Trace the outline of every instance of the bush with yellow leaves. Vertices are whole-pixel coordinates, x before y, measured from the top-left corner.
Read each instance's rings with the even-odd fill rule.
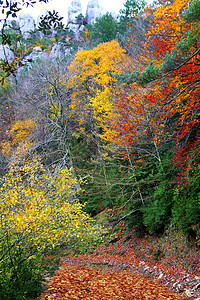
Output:
[[[13,165],[5,176],[0,179],[0,268],[2,271],[0,274],[0,290],[4,290],[5,299],[14,299],[13,293],[10,297],[10,291],[5,292],[6,287],[17,282],[20,289],[20,293],[23,293],[23,277],[27,270],[30,271],[30,263],[36,260],[53,248],[64,244],[66,247],[70,245],[84,249],[87,245],[96,241],[99,239],[99,233],[89,216],[83,211],[83,207],[76,198],[79,193],[79,184],[72,174],[72,170],[64,169],[60,169],[55,167],[49,170],[42,165],[37,158],[31,161],[25,161],[19,165]],[[38,268],[39,264],[37,260]]]

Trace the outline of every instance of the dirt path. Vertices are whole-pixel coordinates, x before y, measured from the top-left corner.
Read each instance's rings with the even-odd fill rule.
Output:
[[[152,279],[142,276],[136,272],[134,272],[127,270],[118,270],[115,268],[106,267],[105,265],[91,266],[81,264],[77,262],[65,262],[61,268],[51,280],[45,293],[41,298],[42,300],[75,299],[95,300],[96,299],[102,300],[104,299],[108,300],[121,299],[132,299],[136,300],[143,299],[154,299],[158,300],[171,299],[177,300],[186,299],[184,296],[174,293],[161,283],[154,279]]]
[[[114,244],[103,245],[90,251],[86,254],[80,254],[77,256],[70,255],[66,258],[61,258],[62,264],[60,269],[49,282],[47,289],[40,300],[69,299],[83,299],[87,300],[104,299],[108,300],[123,299],[131,299],[135,300],[144,299],[156,300],[169,299],[181,299],[200,300],[200,257],[198,253],[189,252],[188,255],[176,260],[174,252],[170,252],[170,247],[164,244],[163,248],[159,248],[159,244],[154,241],[137,239],[134,235],[127,243],[121,240]],[[165,255],[161,255],[156,261],[154,255],[157,249],[166,250]],[[177,247],[176,252],[179,253]]]

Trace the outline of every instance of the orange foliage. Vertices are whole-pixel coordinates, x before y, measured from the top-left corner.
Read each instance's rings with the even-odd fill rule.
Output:
[[[176,0],[172,3],[164,6],[158,7],[154,10],[149,9],[147,16],[150,14],[153,14],[152,25],[147,35],[147,42],[150,41],[152,42],[155,48],[154,54],[158,60],[164,55],[166,54],[176,47],[176,43],[179,42],[184,33],[188,31],[189,26],[183,22],[182,14],[183,10],[187,8],[188,4],[188,0]],[[152,44],[151,47],[152,49]],[[146,44],[147,47],[147,43]]]
[[[85,266],[70,264],[65,264],[62,268],[53,278],[45,294],[42,298],[42,300],[49,299],[47,300],[60,299],[88,299],[92,300],[97,299],[97,300],[104,299],[106,300],[111,299],[133,299],[137,300],[146,299],[164,299],[170,299],[179,300],[186,298],[170,291],[161,284],[156,281],[141,277],[137,274],[126,271],[106,270],[96,269]]]

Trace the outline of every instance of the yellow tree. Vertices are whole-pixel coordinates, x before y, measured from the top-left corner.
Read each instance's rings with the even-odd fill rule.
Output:
[[[21,243],[26,245],[26,247],[34,247],[42,250],[49,246],[59,245],[64,242],[70,242],[71,239],[79,239],[83,244],[92,237],[91,230],[91,221],[88,215],[83,212],[83,207],[78,201],[76,196],[79,193],[77,180],[73,176],[71,170],[65,169],[54,169],[50,171],[41,164],[37,158],[32,161],[26,161],[18,166],[12,166],[10,170],[1,180],[0,210],[1,220],[1,236],[8,234],[14,239],[20,239]]]
[[[31,140],[31,136],[34,130],[35,130],[36,124],[32,119],[27,119],[25,120],[20,120],[13,122],[10,129],[8,130],[7,131],[1,144],[0,144],[3,155],[7,158],[7,160],[13,164],[18,164],[24,157],[30,149],[32,147],[33,143]]]
[[[121,49],[117,41],[113,41],[100,44],[95,48],[90,50],[83,50],[77,53],[74,60],[68,68],[69,74],[68,83],[68,87],[71,91],[71,100],[72,118],[80,125],[79,130],[80,132],[84,130],[87,122],[91,122],[94,118],[100,122],[112,111],[112,101],[116,93],[117,83],[114,77],[116,74],[120,73],[121,64],[125,58],[124,50]]]
[[[52,166],[51,170],[44,167],[37,158],[20,162],[20,165],[12,165],[8,173],[0,179],[0,282],[0,286],[7,291],[7,286],[16,286],[16,290],[25,294],[27,288],[27,284],[34,284],[38,287],[44,271],[43,256],[51,253],[52,248],[65,245],[65,249],[77,251],[87,249],[90,244],[94,244],[100,236],[99,232],[88,215],[83,211],[83,207],[79,202],[77,198],[79,191],[77,181],[72,174],[72,170],[68,169],[60,169]],[[2,299],[13,299],[12,296],[7,298]]]

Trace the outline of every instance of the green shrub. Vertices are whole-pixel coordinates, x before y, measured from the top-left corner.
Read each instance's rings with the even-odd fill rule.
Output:
[[[0,299],[5,300],[20,300],[24,299],[28,300],[35,299],[41,293],[42,287],[43,273],[41,269],[41,262],[35,257],[28,256],[23,249],[21,249],[19,245],[15,245],[10,242],[6,250],[4,245],[0,245],[2,251],[2,247],[3,248],[5,256],[1,258],[0,265]]]
[[[152,198],[143,209],[144,214],[143,219],[144,217],[144,223],[150,233],[156,232],[159,233],[163,231],[165,227],[169,222],[171,218],[172,212],[171,212],[173,204],[173,200],[175,183],[175,179],[176,173],[174,169],[170,159],[168,155],[162,159],[162,166],[159,167],[159,172],[155,175],[158,183],[154,188],[154,191],[152,191]]]
[[[116,38],[117,32],[117,22],[112,16],[110,13],[106,13],[106,14],[101,17],[102,18],[97,18],[93,28],[92,39],[95,43],[96,44],[110,41]]]
[[[173,216],[173,221],[177,224],[179,228],[185,231],[189,231],[191,229],[191,225],[194,225],[200,222],[200,174],[193,178],[186,182],[186,183],[185,187],[180,188],[176,190],[176,192],[174,196],[174,204],[172,212]]]

